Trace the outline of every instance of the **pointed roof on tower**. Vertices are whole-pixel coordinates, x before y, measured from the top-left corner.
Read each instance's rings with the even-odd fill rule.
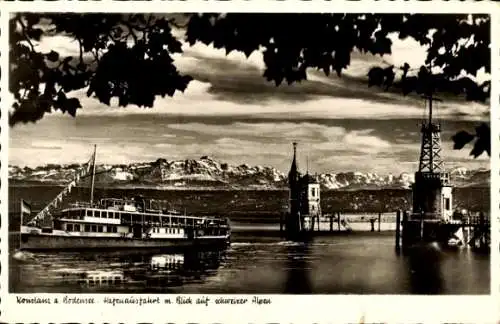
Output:
[[[296,155],[297,155],[297,144],[295,141],[293,144],[293,157],[291,167],[288,176],[290,181],[299,179],[298,178],[299,173],[298,171],[298,167]]]

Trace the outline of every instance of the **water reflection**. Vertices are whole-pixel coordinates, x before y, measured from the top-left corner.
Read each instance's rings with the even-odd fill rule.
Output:
[[[284,242],[275,237],[251,237],[246,236],[234,243],[227,251],[191,251],[89,252],[70,252],[34,253],[14,251],[10,252],[9,273],[9,291],[19,293],[195,293],[261,294],[265,293],[308,294],[488,294],[490,287],[490,264],[489,255],[479,254],[467,249],[458,251],[438,250],[429,247],[394,255],[393,237],[388,235],[361,235],[326,237],[319,237],[308,243]]]
[[[405,252],[407,264],[407,268],[409,272],[410,286],[410,293],[415,294],[438,294],[443,292],[444,286],[441,266],[443,262],[444,256],[441,250],[433,244],[427,244],[414,247]]]
[[[310,255],[310,247],[308,242],[299,242],[295,243],[291,243],[286,249],[287,256],[286,265],[286,277],[284,293],[287,294],[308,294],[312,293],[310,274],[310,268],[308,262]]]
[[[77,279],[77,283],[82,286],[90,287],[101,286],[113,286],[120,285],[124,280],[124,275],[123,271],[88,271],[77,274],[81,279]]]

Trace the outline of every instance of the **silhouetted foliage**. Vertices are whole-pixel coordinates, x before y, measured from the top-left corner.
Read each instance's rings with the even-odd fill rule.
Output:
[[[452,137],[454,144],[454,149],[461,149],[467,144],[471,142],[475,139],[475,142],[471,151],[470,154],[476,158],[485,152],[490,156],[491,144],[491,135],[490,128],[487,124],[481,123],[476,129],[476,134],[471,134],[466,131],[461,131],[456,134]]]
[[[391,88],[399,89],[405,95],[410,93],[425,94],[441,92],[463,97],[467,100],[484,101],[490,96],[490,80],[479,84],[473,78],[479,70],[490,73],[490,19],[488,15],[400,14],[252,14],[238,13],[222,14],[209,13],[205,14],[184,14],[185,39],[190,44],[201,42],[226,51],[242,51],[247,57],[256,50],[262,51],[265,65],[264,78],[277,84],[299,82],[307,78],[307,68],[322,70],[327,76],[334,71],[339,77],[349,65],[352,51],[377,55],[391,54],[392,42],[389,35],[396,32],[401,40],[410,36],[428,48],[425,66],[411,67],[407,62],[403,66],[373,67],[368,74],[368,86],[378,86],[387,91]],[[156,96],[173,96],[176,91],[184,91],[192,78],[177,71],[171,54],[182,53],[181,41],[173,36],[171,27],[179,22],[162,15],[136,14],[130,15],[114,14],[18,14],[10,18],[10,89],[15,98],[9,124],[36,121],[56,109],[74,116],[81,107],[79,100],[69,95],[72,91],[85,88],[88,96],[93,96],[106,105],[110,105],[112,98],[117,98],[119,106],[136,105],[140,107],[153,107]],[[80,45],[77,57],[63,57],[54,49],[46,53],[39,52],[34,44],[44,35],[62,34],[72,38]],[[476,156],[489,149],[488,143],[481,142],[486,130],[473,137],[477,139],[472,155]],[[473,139],[463,133],[454,137],[456,149],[461,148]]]
[[[180,75],[173,63],[172,54],[181,52],[181,44],[172,34],[168,20],[162,16],[144,15],[88,14],[22,14],[10,18],[11,43],[10,52],[10,91],[14,94],[15,100],[13,112],[10,117],[10,124],[40,120],[45,113],[49,113],[53,110],[60,110],[74,116],[81,106],[78,99],[66,96],[73,91],[88,87],[87,96],[94,96],[102,103],[110,106],[111,98],[118,98],[118,106],[136,105],[140,107],[152,107],[156,96],[172,96],[176,90],[184,91],[192,77]],[[79,55],[63,57],[53,49],[48,53],[40,53],[33,43],[44,35],[61,34],[73,38],[79,45]]]
[[[411,36],[423,46],[428,46],[428,54],[425,66],[410,67],[408,62],[401,67],[392,66],[385,68],[375,67],[368,73],[369,85],[377,85],[387,89],[392,86],[399,86],[405,94],[413,92],[424,94],[439,92],[449,92],[455,95],[465,94],[469,100],[485,101],[489,93],[489,81],[479,85],[463,73],[476,76],[478,70],[490,71],[489,47],[490,41],[488,16],[474,15],[470,20],[468,15],[378,14],[279,14],[230,14],[222,16],[217,13],[191,16],[187,29],[187,40],[191,45],[199,41],[224,49],[228,53],[234,50],[241,51],[248,56],[254,51],[262,48],[266,69],[263,76],[279,85],[284,81],[291,83],[306,79],[306,69],[311,68],[322,70],[328,76],[333,70],[340,76],[343,70],[349,66],[351,54],[354,50],[375,55],[391,54],[392,42],[388,35],[398,32],[400,40]],[[395,70],[402,70],[402,77],[395,83]],[[430,73],[430,66],[443,70],[438,73]]]

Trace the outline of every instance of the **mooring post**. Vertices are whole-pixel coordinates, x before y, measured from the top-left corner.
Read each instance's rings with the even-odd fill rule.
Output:
[[[282,236],[283,230],[283,225],[284,219],[283,221],[284,216],[283,218],[283,213],[280,213],[280,236]]]
[[[465,223],[463,215],[460,221],[461,221],[460,227],[461,226],[460,228],[462,229],[462,235],[463,239],[462,243],[466,244],[467,240],[466,233],[466,228]]]
[[[379,212],[378,215],[378,232],[382,231],[381,230],[381,212]]]
[[[408,217],[408,212],[404,210],[402,220],[401,238],[401,242],[402,248],[406,248],[407,242],[407,236],[410,234],[406,232],[408,225],[407,227]]]
[[[420,224],[420,240],[423,241],[424,237],[424,214],[422,211],[421,215]]]
[[[338,230],[340,233],[341,227],[341,222],[340,220],[341,214],[339,211],[337,214],[338,218],[337,216]]]
[[[469,228],[470,224],[468,216],[462,215],[462,226],[463,230],[464,242],[463,242],[465,246],[469,246],[470,237]]]
[[[330,224],[330,232],[333,232],[333,214],[331,214],[329,218]]]
[[[401,212],[399,209],[396,213],[396,225],[395,246],[396,250],[399,250],[400,248],[400,239],[401,221]]]
[[[467,235],[466,243],[468,247],[470,247],[472,242],[471,241],[471,224],[470,211],[469,213],[468,211],[465,225],[466,237]]]
[[[320,230],[320,217],[318,214],[317,219],[317,227],[319,233]]]
[[[485,222],[484,213],[481,211],[479,215],[480,224],[479,228],[480,238],[480,249],[484,249],[486,244],[486,239]]]

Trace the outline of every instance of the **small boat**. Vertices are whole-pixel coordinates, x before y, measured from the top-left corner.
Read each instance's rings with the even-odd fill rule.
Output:
[[[460,229],[456,231],[448,241],[447,244],[450,247],[461,247],[465,245],[466,244],[462,228],[460,228]]]
[[[219,217],[203,217],[186,215],[176,211],[156,209],[152,208],[152,201],[140,197],[131,199],[104,198],[94,203],[93,197],[95,170],[95,150],[87,171],[91,171],[91,196],[89,202],[76,202],[57,212],[51,212],[76,183],[84,174],[80,175],[49,204],[26,225],[22,223],[23,214],[31,214],[31,206],[21,199],[21,205],[20,250],[100,249],[162,248],[202,246],[221,246],[229,244],[231,233],[229,219]]]

